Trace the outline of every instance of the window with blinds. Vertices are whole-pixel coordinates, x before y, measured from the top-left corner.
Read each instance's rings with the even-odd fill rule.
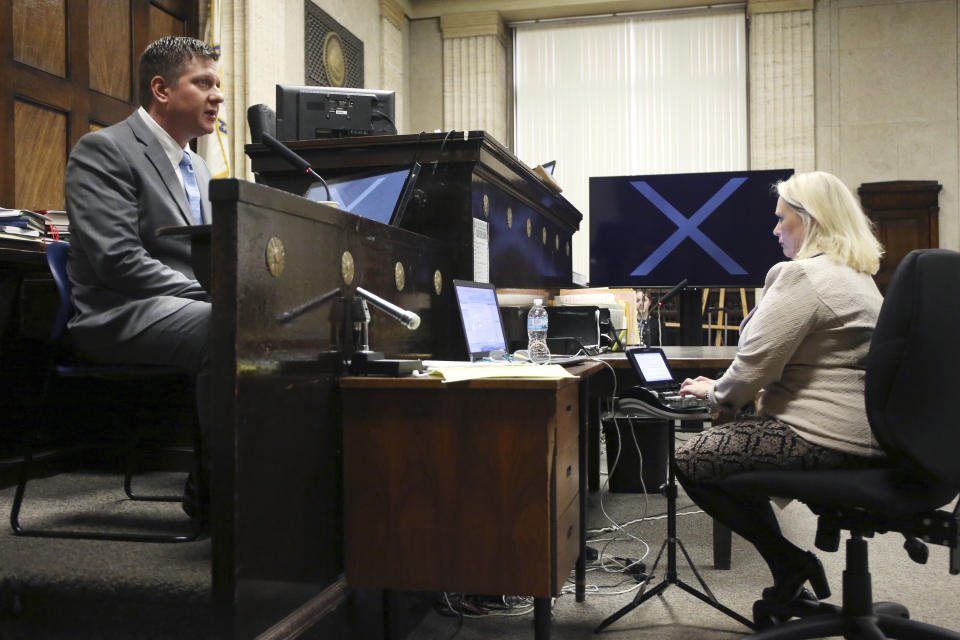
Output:
[[[589,280],[589,177],[600,176],[743,170],[748,168],[746,23],[743,6],[734,7],[514,25],[514,149],[518,158],[532,166],[556,159],[555,176],[565,195],[585,216],[573,240],[573,270]]]

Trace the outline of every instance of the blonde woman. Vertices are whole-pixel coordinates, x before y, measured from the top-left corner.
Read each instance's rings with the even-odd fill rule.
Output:
[[[767,604],[784,607],[797,598],[814,598],[804,587],[809,580],[818,599],[829,597],[829,586],[818,558],[794,545],[782,535],[768,496],[731,494],[717,486],[716,481],[738,472],[765,469],[821,469],[871,466],[882,454],[870,430],[864,406],[864,361],[883,299],[871,277],[878,269],[882,249],[855,197],[837,177],[821,171],[796,175],[774,186],[779,196],[775,212],[776,220],[773,232],[789,261],[776,264],[767,274],[760,303],[742,320],[737,357],[719,380],[700,377],[683,381],[680,394],[705,398],[712,406],[734,412],[756,401],[757,413],[706,430],[677,449],[677,477],[690,497],[705,511],[754,544],[770,568],[775,584],[762,592]]]

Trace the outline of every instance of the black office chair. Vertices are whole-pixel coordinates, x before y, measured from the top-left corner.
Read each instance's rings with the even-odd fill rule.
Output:
[[[71,284],[65,271],[70,245],[65,242],[54,242],[46,246],[47,261],[58,291],[59,305],[51,331],[51,350],[44,378],[41,400],[34,414],[34,424],[25,433],[19,479],[10,515],[11,528],[16,535],[41,537],[158,542],[185,542],[197,539],[203,529],[202,517],[194,517],[186,533],[175,534],[49,529],[24,526],[20,521],[20,513],[24,500],[27,483],[34,475],[41,462],[49,464],[56,456],[43,456],[42,462],[35,458],[35,447],[46,427],[46,411],[56,398],[52,393],[56,379],[93,379],[115,381],[136,381],[169,379],[188,375],[187,371],[175,367],[151,365],[86,363],[71,357],[65,344],[67,322],[74,312],[71,296]],[[133,480],[140,436],[144,426],[140,416],[130,430],[126,455],[127,465],[124,480],[124,491],[129,499],[141,501],[182,502],[183,495],[140,495],[133,492]],[[200,443],[199,429],[195,428],[192,458],[192,470],[196,479],[200,477]]]
[[[754,606],[755,621],[766,629],[749,637],[754,639],[817,638],[841,635],[846,638],[960,638],[960,634],[909,619],[906,608],[895,603],[872,603],[866,539],[875,533],[900,532],[906,537],[905,547],[913,560],[925,563],[927,547],[916,538],[950,548],[949,573],[960,573],[958,546],[958,507],[952,513],[939,509],[955,498],[960,488],[960,432],[955,397],[942,391],[941,381],[953,385],[960,362],[960,309],[953,301],[960,292],[960,253],[933,249],[913,251],[903,260],[890,282],[870,348],[866,371],[866,406],[871,429],[889,458],[880,468],[853,470],[793,471],[760,471],[732,475],[722,482],[728,491],[745,491],[801,500],[819,517],[815,546],[826,551],[838,550],[841,530],[849,530],[841,606],[799,600],[786,611],[774,611],[762,600]],[[797,615],[799,620],[778,621]]]

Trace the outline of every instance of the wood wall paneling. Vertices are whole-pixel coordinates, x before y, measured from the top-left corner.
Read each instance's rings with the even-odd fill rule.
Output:
[[[131,12],[129,0],[90,0],[88,12],[90,88],[101,93],[126,101],[131,100],[132,74],[131,56],[129,52],[131,40]]]
[[[14,60],[61,77],[66,77],[67,64],[66,11],[65,0],[13,0],[13,28]]]
[[[148,42],[152,42],[162,37],[170,35],[182,36],[186,34],[186,25],[185,21],[177,17],[158,7],[151,4],[149,14],[149,24],[148,28],[149,38]]]
[[[21,100],[16,100],[14,105],[15,147],[15,190],[13,207],[31,209],[63,209],[63,183],[67,153],[67,114]]]
[[[37,133],[32,130],[19,131],[20,121],[33,121],[31,108],[46,110],[40,121],[66,116],[66,125],[58,124],[51,131],[65,132],[67,144],[61,145],[41,136],[40,140],[47,150],[60,147],[62,155],[43,172],[62,171],[69,151],[79,138],[93,127],[105,126],[125,119],[139,104],[136,79],[139,56],[151,41],[165,35],[198,35],[199,2],[194,0],[2,0],[0,4],[0,110],[0,166],[14,168],[0,174],[0,206],[62,206],[62,193],[54,194],[50,185],[59,190],[62,185],[62,174],[45,183],[44,203],[33,202],[37,197],[34,167],[18,170],[17,163],[21,157],[36,159],[35,150],[24,141]]]

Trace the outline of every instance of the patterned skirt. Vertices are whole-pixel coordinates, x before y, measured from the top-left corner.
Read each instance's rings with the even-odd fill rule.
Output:
[[[879,460],[840,451],[809,442],[803,438],[789,425],[775,418],[764,416],[748,416],[715,426],[686,441],[676,451],[677,470],[688,479],[698,482],[716,481],[736,473],[757,470],[795,470],[863,468],[876,465]]]

